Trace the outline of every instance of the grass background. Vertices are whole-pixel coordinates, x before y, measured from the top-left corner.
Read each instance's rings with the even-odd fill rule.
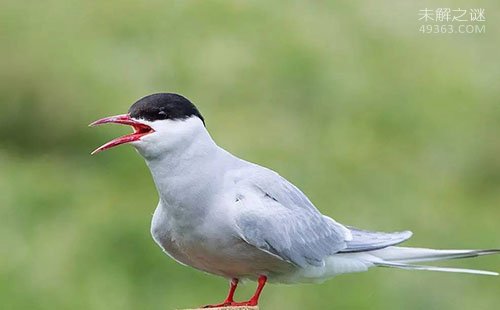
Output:
[[[3,1],[0,13],[0,309],[173,309],[215,302],[225,296],[226,281],[176,264],[159,250],[149,235],[149,223],[158,198],[147,168],[131,147],[121,147],[91,158],[90,150],[129,129],[116,126],[89,130],[86,125],[97,118],[125,112],[136,99],[152,92],[167,91],[182,93],[196,103],[207,120],[208,129],[219,144],[239,156],[274,169],[303,189],[321,211],[344,223],[375,230],[413,230],[415,234],[408,245],[441,248],[499,248],[500,186],[500,120],[499,3],[495,1],[427,1],[418,4],[405,1],[374,1],[362,3],[345,1],[106,1]],[[500,301],[500,279],[492,277],[379,269],[360,274],[344,275],[320,285],[267,286],[261,301],[263,309],[495,309]],[[445,34],[426,35],[419,33],[418,10],[427,7],[486,8],[486,34]],[[453,266],[500,270],[499,256],[448,263]],[[255,286],[250,283],[237,292],[240,299],[250,296]]]

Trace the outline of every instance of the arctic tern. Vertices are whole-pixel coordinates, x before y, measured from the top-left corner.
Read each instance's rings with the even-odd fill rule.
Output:
[[[115,139],[96,149],[92,154],[126,143],[131,144],[145,160],[150,170],[159,195],[159,202],[152,219],[151,233],[156,243],[171,257],[179,263],[231,280],[228,297],[221,303],[205,307],[257,305],[260,294],[266,282],[291,283],[319,282],[340,274],[366,271],[371,267],[390,267],[414,270],[428,270],[493,275],[499,274],[488,271],[418,265],[413,263],[458,258],[464,258],[499,253],[500,249],[482,250],[441,250],[395,246],[411,237],[412,233],[408,231],[386,233],[364,230],[341,224],[331,218],[320,213],[304,193],[274,171],[238,158],[217,145],[206,129],[204,119],[194,104],[181,95],[170,93],[158,93],[141,98],[130,107],[128,113],[94,121],[90,126],[108,123],[124,124],[133,127],[133,133]],[[258,285],[254,295],[246,302],[235,302],[233,298],[236,287],[241,279],[257,280]]]

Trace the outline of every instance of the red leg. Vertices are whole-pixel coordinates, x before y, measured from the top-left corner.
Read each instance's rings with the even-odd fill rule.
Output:
[[[267,280],[267,276],[261,275],[258,279],[258,285],[254,294],[251,299],[245,302],[233,302],[229,305],[231,306],[257,306],[259,298],[264,286],[265,286]]]
[[[233,278],[230,282],[230,289],[227,296],[225,301],[223,302],[226,303],[230,303],[234,302],[234,294],[236,290],[239,281],[237,278]]]
[[[262,291],[267,281],[267,277],[263,275],[259,277],[258,281],[258,285],[256,290],[254,294],[247,304],[250,306],[256,306],[258,303],[259,298]]]
[[[207,305],[202,308],[211,308],[231,306],[257,306],[260,295],[267,281],[267,276],[261,275],[258,279],[258,285],[254,294],[251,299],[245,302],[233,302],[234,293],[236,289],[238,283],[238,279],[234,278],[231,280],[229,293],[226,299],[223,303],[214,305]]]
[[[219,303],[221,304],[207,305],[202,308],[212,308],[230,306],[233,302],[234,304],[234,294],[236,290],[239,281],[237,278],[233,278],[230,282],[230,288],[228,294],[228,295],[224,301],[225,302]]]

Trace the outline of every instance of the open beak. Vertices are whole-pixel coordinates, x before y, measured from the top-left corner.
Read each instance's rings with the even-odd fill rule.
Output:
[[[133,133],[119,137],[110,141],[96,149],[90,154],[93,155],[97,153],[108,149],[125,143],[129,143],[135,141],[140,140],[140,138],[155,131],[151,127],[145,124],[139,122],[133,119],[127,114],[123,114],[104,118],[98,120],[88,125],[91,126],[95,126],[110,123],[129,125],[133,127],[134,131]]]

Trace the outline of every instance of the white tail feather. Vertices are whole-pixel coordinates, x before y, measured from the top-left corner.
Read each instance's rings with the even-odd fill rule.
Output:
[[[498,275],[498,273],[494,272],[479,270],[456,268],[414,265],[408,263],[444,260],[451,259],[473,257],[485,255],[498,254],[500,253],[500,249],[486,250],[439,250],[420,248],[398,247],[388,247],[383,249],[372,251],[369,253],[376,257],[376,260],[372,262],[375,266],[389,267],[412,270],[422,270],[450,272],[466,273],[488,275]]]
[[[489,275],[498,276],[499,274],[495,272],[480,270],[470,269],[459,268],[439,267],[433,266],[415,265],[399,263],[382,262],[380,263],[375,263],[376,266],[385,267],[389,267],[410,270],[418,270],[435,271],[446,272],[463,273],[474,274]]]

